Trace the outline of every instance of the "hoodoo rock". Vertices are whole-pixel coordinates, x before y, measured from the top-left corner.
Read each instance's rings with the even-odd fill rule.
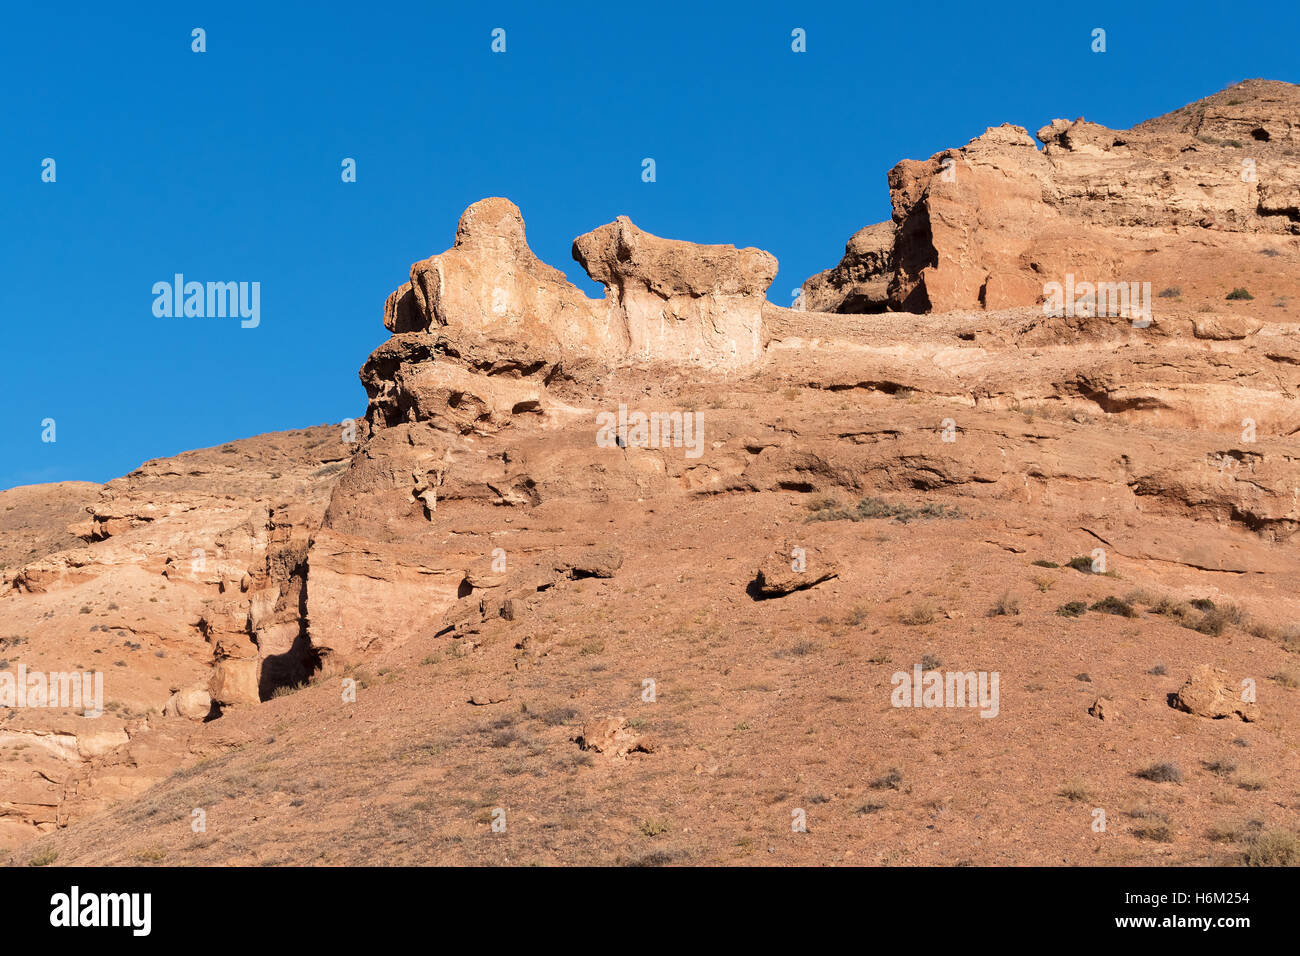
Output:
[[[626,216],[619,216],[615,221],[580,237],[573,244],[573,255],[592,278],[606,286],[611,323],[626,330],[631,358],[710,367],[736,368],[751,365],[760,358],[762,346],[762,304],[777,271],[777,259],[762,250],[724,245],[701,245],[656,237],[637,228]]]

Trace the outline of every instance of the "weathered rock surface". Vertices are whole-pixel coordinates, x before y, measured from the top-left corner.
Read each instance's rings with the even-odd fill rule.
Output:
[[[762,597],[776,597],[812,587],[839,575],[842,568],[825,550],[802,540],[790,539],[767,555],[758,566],[754,583],[755,592]]]
[[[1253,79],[1129,130],[1117,131],[1083,120],[1056,120],[1039,130],[1042,151],[1025,129],[1008,125],[992,128],[963,147],[944,151],[925,161],[903,160],[888,174],[893,220],[856,234],[841,265],[804,283],[809,307],[843,312],[936,311],[1010,308],[1044,303],[1046,282],[1150,282],[1153,296],[1170,288],[1190,301],[1220,303],[1233,286],[1199,280],[1248,270],[1262,255],[1277,254],[1291,279],[1266,283],[1285,298],[1282,317],[1293,321],[1300,231],[1300,86]],[[860,236],[871,252],[854,251]],[[879,293],[888,278],[887,302]]]
[[[758,362],[762,348],[762,304],[777,271],[777,260],[766,251],[661,239],[639,229],[622,215],[616,221],[575,239],[572,253],[592,279],[605,285],[610,311],[607,322],[626,331],[630,356],[644,361],[666,360],[709,368],[742,368]]]
[[[1215,719],[1237,717],[1248,722],[1257,720],[1259,716],[1259,707],[1253,699],[1248,700],[1243,680],[1234,681],[1226,671],[1207,665],[1200,665],[1192,672],[1173,698],[1173,706],[1193,715]]]
[[[1300,521],[1300,327],[1267,297],[1287,294],[1292,248],[1272,212],[1250,225],[1225,181],[1200,205],[1160,204],[1203,173],[1169,138],[1228,135],[1240,114],[1213,104],[1179,121],[1203,132],[1154,127],[1120,146],[1087,123],[1051,127],[1042,154],[1021,130],[1001,128],[954,155],[955,181],[923,163],[897,174],[899,223],[863,231],[795,311],[763,302],[776,262],[764,252],[657,239],[621,218],[576,240],[574,253],[609,295],[592,301],[529,251],[519,209],[499,198],[469,207],[450,250],[416,264],[383,309],[390,335],[360,370],[369,401],[364,421],[270,435],[156,461],[105,486],[0,492],[38,516],[0,519],[12,564],[0,574],[0,666],[105,672],[105,714],[0,708],[0,845],[58,845],[61,862],[125,860],[163,844],[176,860],[244,863],[379,860],[490,860],[504,843],[473,839],[481,812],[508,805],[514,843],[545,862],[587,861],[646,820],[634,843],[692,832],[674,851],[733,861],[810,794],[818,832],[853,833],[859,860],[910,862],[1131,862],[1151,850],[1124,835],[1077,850],[1088,821],[1065,817],[1055,788],[1075,773],[1118,795],[1130,784],[1135,755],[1154,747],[1192,767],[1228,727],[1205,722],[1200,736],[1166,699],[1178,686],[1160,677],[1211,659],[1227,673],[1265,680],[1292,667]],[[1251,255],[1254,299],[1200,308],[1171,296],[1143,328],[1123,316],[1046,316],[1032,298],[1026,277],[1097,252],[1124,267],[1136,231],[1161,229],[1206,245],[1167,247],[1189,267]],[[954,669],[1002,673],[1001,725],[957,708],[904,713],[890,706],[890,674],[930,655]],[[1281,678],[1268,686],[1268,720],[1233,725],[1277,779],[1261,792],[1241,790],[1241,812],[1276,816],[1300,763],[1296,692]],[[1197,670],[1178,696],[1192,713],[1242,715],[1223,676]],[[859,826],[863,779],[887,778],[892,763],[905,764],[872,829]],[[1066,623],[1058,608],[1149,591],[1136,619],[1089,612]],[[936,814],[911,791],[953,807],[940,846],[916,845],[917,823]],[[420,792],[438,808],[419,818],[440,840],[395,841],[417,811],[397,797]],[[200,799],[221,807],[213,840],[197,842],[183,820]],[[1272,145],[1291,149],[1292,126],[1277,116],[1259,120]],[[1223,851],[1191,837],[1169,851],[1192,863]],[[896,308],[967,302],[954,311],[850,314],[886,302]],[[609,423],[640,416],[656,426],[602,441]],[[1101,550],[1112,574],[1080,574],[1069,562]],[[1207,798],[1179,814],[1189,833],[1205,830]],[[788,851],[806,863],[841,849],[804,841]],[[650,797],[674,793],[670,829]],[[1188,602],[1243,611],[1208,619]],[[938,258],[911,255],[929,233]],[[1097,690],[1081,700],[1083,662]]]
[[[852,236],[846,245],[844,256],[836,267],[813,276],[804,283],[801,306],[806,311],[834,313],[877,313],[886,311],[889,306],[889,286],[893,273],[894,225],[888,221],[864,227]]]

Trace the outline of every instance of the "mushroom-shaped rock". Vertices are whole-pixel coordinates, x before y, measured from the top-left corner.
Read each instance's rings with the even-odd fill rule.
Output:
[[[636,227],[626,216],[575,239],[572,253],[591,278],[605,286],[611,311],[610,324],[624,326],[629,340],[630,358],[715,367],[738,368],[754,363],[760,357],[762,346],[762,308],[766,291],[777,274],[777,259],[763,250],[725,245],[703,245],[657,237]]]

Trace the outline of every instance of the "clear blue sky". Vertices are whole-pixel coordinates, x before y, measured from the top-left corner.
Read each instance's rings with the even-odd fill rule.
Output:
[[[656,235],[767,248],[782,265],[769,297],[783,305],[806,276],[835,264],[854,230],[889,216],[886,173],[899,158],[923,158],[1005,121],[1035,129],[1058,116],[1126,127],[1253,76],[1300,81],[1300,8],[1294,3],[733,3],[729,13],[710,3],[223,3],[9,4],[1,33],[0,298],[5,334],[0,486],[69,479],[105,481],[154,458],[247,436],[361,415],[366,401],[356,370],[383,338],[382,303],[414,261],[449,247],[460,211],[477,198],[503,194],[521,205],[533,249],[593,295],[596,290],[569,256],[573,238],[624,213]],[[191,280],[261,282],[261,326],[242,330],[237,319],[155,318],[151,287],[179,272]],[[340,182],[342,158],[358,160],[358,182]],[[1107,29],[1107,53],[1089,50],[1094,27]],[[656,159],[657,183],[641,182],[642,158]],[[207,53],[190,52],[194,27],[206,29]],[[807,30],[807,53],[790,51],[795,27]],[[506,54],[489,50],[495,27],[506,29]],[[55,158],[57,182],[41,183],[43,158]],[[44,418],[57,421],[57,442],[41,443]]]

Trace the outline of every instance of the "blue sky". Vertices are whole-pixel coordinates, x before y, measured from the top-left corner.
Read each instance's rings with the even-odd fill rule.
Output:
[[[383,338],[382,303],[414,261],[449,247],[460,211],[477,198],[503,194],[521,205],[534,251],[593,295],[598,293],[569,255],[573,238],[622,214],[659,236],[767,248],[782,266],[768,297],[783,305],[806,276],[835,264],[853,231],[889,216],[886,171],[901,158],[923,158],[1007,121],[1035,130],[1057,116],[1126,127],[1253,76],[1300,82],[1300,5],[1230,3],[848,3],[642,4],[225,3],[29,4],[9,6],[0,35],[3,148],[0,152],[0,300],[6,333],[0,487],[55,480],[109,480],[150,459],[269,431],[361,416],[366,402],[356,370]],[[155,318],[151,286],[177,273],[195,280],[260,282],[261,325],[244,330],[237,319]],[[357,159],[357,183],[340,181],[342,158]],[[1107,30],[1107,52],[1091,53],[1091,31]],[[807,53],[791,52],[791,30],[806,30]],[[506,29],[506,53],[491,53],[491,31]],[[190,51],[194,27],[206,29],[206,53]],[[644,157],[656,159],[657,182],[640,180]],[[40,441],[45,418],[56,419],[56,443]],[[56,182],[40,181],[45,157],[56,160]]]

